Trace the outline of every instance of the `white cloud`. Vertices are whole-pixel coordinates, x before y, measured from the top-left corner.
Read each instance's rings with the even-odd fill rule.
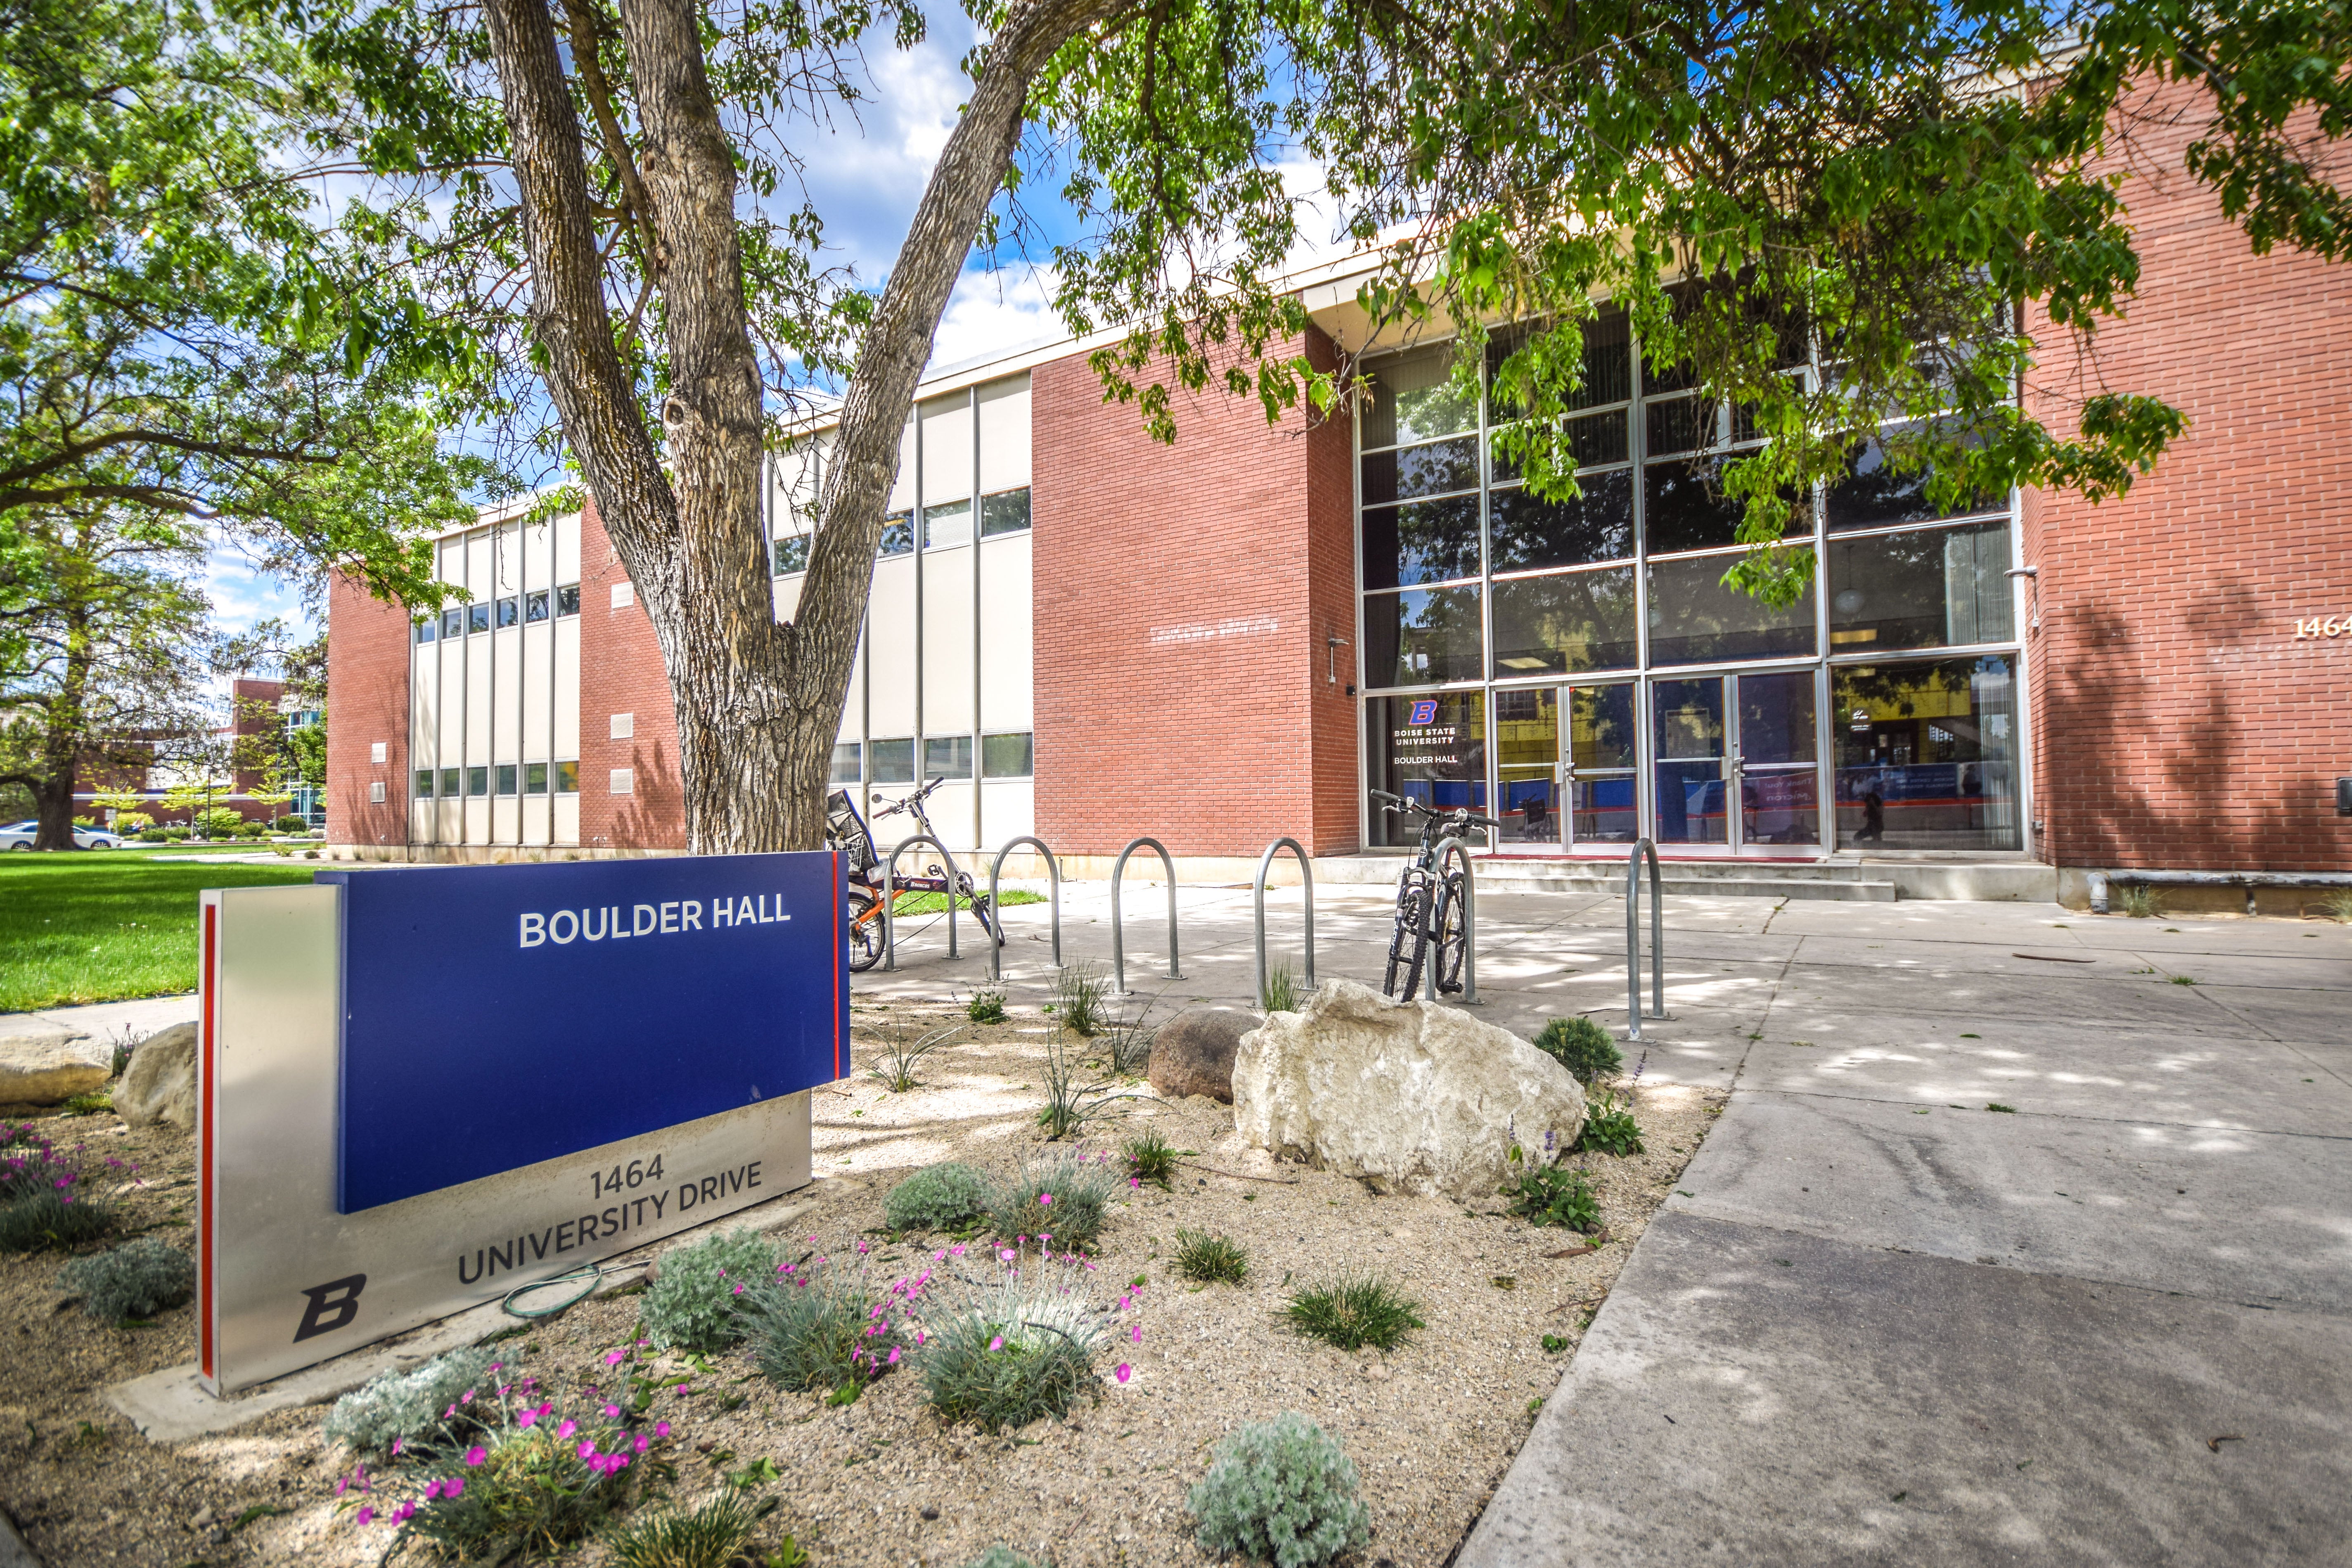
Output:
[[[297,641],[305,640],[317,630],[305,608],[299,589],[256,570],[242,552],[231,542],[215,539],[203,571],[203,587],[213,604],[215,627],[227,633],[247,633],[262,620],[275,616],[286,623]]]
[[[959,279],[934,338],[930,366],[933,372],[1002,355],[1059,339],[1067,331],[1051,301],[1058,276],[1055,269],[1010,260],[995,269],[968,268]]]

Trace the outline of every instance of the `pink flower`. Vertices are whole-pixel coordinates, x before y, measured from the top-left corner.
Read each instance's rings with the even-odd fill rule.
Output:
[[[333,1495],[337,1497],[342,1496],[350,1483],[348,1478],[340,1478],[337,1481],[333,1489]]]
[[[371,1523],[374,1516],[374,1510],[372,1505],[366,1505],[360,1508],[355,1515],[355,1522],[362,1527]]]
[[[1129,1381],[1131,1373],[1131,1369],[1129,1363],[1121,1363],[1117,1367],[1115,1374],[1118,1382],[1123,1384]]]
[[[635,1452],[641,1455],[646,1452],[651,1445],[651,1440],[641,1435],[635,1439],[634,1447]]]
[[[615,1350],[607,1353],[604,1360],[606,1365],[616,1365],[625,1359],[625,1352],[621,1350]]]
[[[887,1364],[895,1365],[899,1362],[901,1354],[900,1348],[893,1347],[887,1359]]]
[[[601,1412],[607,1418],[617,1418],[620,1414],[620,1410],[616,1404],[607,1404],[602,1407]]]
[[[392,1517],[394,1523],[404,1523],[413,1517],[416,1510],[416,1504],[412,1500],[404,1500],[397,1507]]]
[[[579,1445],[577,1450],[578,1456],[584,1459],[593,1458],[596,1452],[595,1445],[593,1439],[583,1439]]]
[[[1041,1194],[1038,1201],[1043,1207],[1050,1207],[1054,1198],[1050,1193]]]
[[[469,1467],[479,1467],[487,1461],[487,1452],[483,1447],[477,1445],[467,1450],[464,1456],[464,1462]]]
[[[965,1255],[967,1246],[960,1243],[950,1249],[950,1256],[960,1258]]]
[[[541,1414],[540,1410],[533,1408],[525,1408],[518,1413],[516,1419],[518,1426],[527,1428],[536,1424]]]
[[[656,1436],[667,1438],[670,1434],[671,1428],[667,1421],[656,1422],[655,1430]]]
[[[626,1454],[616,1454],[610,1457],[609,1465],[609,1469],[615,1472],[627,1467],[631,1461]]]
[[[452,1477],[446,1479],[443,1494],[445,1498],[453,1499],[459,1497],[465,1489],[466,1483],[462,1477]]]
[[[1139,1344],[1142,1338],[1142,1330],[1139,1322],[1133,1326],[1131,1339],[1132,1342]]]
[[[397,1437],[394,1440],[391,1449],[392,1456],[396,1457],[401,1453],[404,1444],[404,1438]]]
[[[1140,1181],[1139,1177],[1130,1176],[1130,1185],[1131,1189],[1139,1189],[1140,1184]]]
[[[557,1428],[556,1435],[559,1439],[568,1439],[578,1430],[576,1421],[567,1418]]]
[[[999,1248],[999,1254],[1000,1261],[1011,1262],[1015,1256],[1013,1250]]]
[[[992,1338],[989,1348],[992,1352],[1001,1351],[1003,1343],[1003,1338],[1000,1335]]]
[[[428,1483],[423,1495],[425,1501],[434,1500],[439,1497],[442,1485],[440,1480],[436,1479]]]

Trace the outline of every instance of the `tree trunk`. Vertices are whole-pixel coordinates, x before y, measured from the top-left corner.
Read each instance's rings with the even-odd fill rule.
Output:
[[[90,667],[89,635],[86,615],[72,612],[66,619],[66,657],[58,690],[43,705],[44,731],[40,754],[40,781],[33,785],[37,826],[34,847],[37,850],[70,850],[78,847],[72,834],[73,802],[78,772],[86,748],[86,705]]]
[[[603,521],[648,615],[665,661],[677,723],[688,847],[698,854],[815,847],[821,842],[830,761],[868,595],[883,512],[916,383],[955,279],[1018,142],[1029,82],[1065,41],[1116,9],[1109,0],[1045,0],[1017,7],[990,48],[989,62],[932,174],[867,332],[840,421],[820,525],[793,623],[776,623],[770,563],[760,521],[763,396],[745,311],[730,144],[711,100],[693,0],[622,0],[622,23],[646,145],[639,172],[655,205],[656,277],[664,297],[670,389],[660,409],[662,447],[647,437],[604,297],[581,133],[544,0],[489,0],[486,9],[512,144],[530,265],[534,331],[548,358],[546,382]]]

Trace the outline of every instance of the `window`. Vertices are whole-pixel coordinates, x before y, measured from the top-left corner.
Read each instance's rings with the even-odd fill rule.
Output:
[[[877,556],[889,557],[910,552],[914,547],[913,520],[911,510],[903,510],[887,514],[877,548]]]
[[[971,507],[969,500],[959,500],[924,507],[924,548],[938,548],[969,543],[971,538]]]
[[[610,770],[608,777],[608,793],[614,796],[633,795],[634,784],[634,770],[629,768],[617,768]]]
[[[1363,446],[1368,448],[1408,445],[1476,428],[1478,415],[1477,398],[1459,392],[1453,384],[1454,350],[1448,345],[1404,353],[1381,363],[1369,375],[1370,395],[1362,416]]]
[[[383,764],[388,761],[388,742],[378,741],[371,743],[371,763],[374,764]]]
[[[1030,530],[1032,525],[1030,489],[1025,487],[983,497],[982,500],[982,531],[984,538]]]
[[[1413,686],[1481,678],[1483,661],[1480,592],[1475,586],[1365,595],[1366,680],[1373,686]]]
[[[1790,656],[1811,656],[1816,649],[1812,586],[1787,608],[1778,608],[1720,582],[1725,573],[1740,558],[1734,553],[1654,563],[1649,567],[1650,659],[1654,666]]]
[[[1467,578],[1479,575],[1479,502],[1475,493],[1444,500],[1393,506],[1366,507],[1362,514],[1364,585],[1368,588],[1394,587]]]
[[[456,767],[444,767],[440,772],[439,795],[444,798],[456,798],[461,794],[461,770]]]
[[[475,603],[466,606],[467,634],[487,633],[490,628],[490,616],[491,606],[487,603]]]
[[[445,610],[442,616],[441,635],[444,640],[461,637],[464,630],[464,610],[462,606],[454,606]]]
[[[870,742],[870,777],[873,783],[883,784],[912,783],[914,775],[913,742],[911,739],[876,740]]]
[[[861,776],[862,748],[859,742],[841,742],[833,747],[830,782],[835,784],[856,784]]]
[[[544,763],[530,763],[523,765],[523,790],[527,795],[545,795],[548,791],[548,764]]]
[[[2005,655],[1945,660],[1835,667],[1832,669],[1832,729],[1835,748],[1835,795],[1840,846],[1909,849],[2013,849],[2021,847],[2018,805],[2016,697],[2011,662]]]
[[[415,770],[413,793],[416,798],[430,799],[435,794],[435,770],[427,768]]]
[[[558,586],[555,592],[557,616],[576,616],[580,613],[581,595],[579,584]]]
[[[487,765],[466,768],[466,793],[468,797],[486,797],[488,792],[489,770]]]
[[[546,590],[530,592],[525,600],[525,622],[533,624],[546,621],[550,616],[550,595]]]
[[[778,537],[773,543],[773,574],[780,576],[804,573],[807,568],[810,544],[809,536],[797,534]]]
[[[575,761],[561,761],[556,763],[556,790],[559,795],[577,795],[579,791],[579,763]]]
[[[386,800],[386,784],[381,780],[373,780],[369,785],[369,799],[371,804],[384,804]]]
[[[496,794],[503,798],[517,795],[518,770],[516,764],[499,764],[496,768]]]
[[[1481,690],[1372,700],[1367,706],[1366,731],[1370,786],[1443,810],[1464,806],[1484,812],[1486,802],[1486,694]],[[1371,814],[1370,841],[1375,847],[1413,843],[1417,826],[1415,820],[1377,809]]]
[[[519,625],[520,621],[520,603],[516,595],[508,595],[496,600],[496,625],[501,628]]]
[[[1964,496],[1949,506],[1938,507],[1927,496],[1934,473],[1923,467],[1901,473],[1906,438],[1917,435],[1920,426],[1899,426],[1857,445],[1848,457],[1849,477],[1828,488],[1825,498],[1826,526],[1832,531],[1887,526],[2004,510],[2006,498],[1990,494]]]
[[[1833,538],[1828,544],[1831,604],[1831,653],[1843,653],[2007,641],[2013,636],[2011,590],[2006,574],[2011,558],[2008,523],[1912,531],[1855,538]]]
[[[414,627],[414,641],[419,645],[433,643],[436,637],[436,622],[431,619],[422,619],[415,622]]]
[[[1720,547],[1738,542],[1738,529],[1745,512],[1745,501],[1724,493],[1719,474],[1723,458],[1672,458],[1643,466],[1643,511],[1647,550],[1653,554]],[[1811,534],[1810,519],[1801,516],[1791,522],[1791,533]]]
[[[1495,572],[1575,565],[1630,558],[1634,553],[1632,479],[1629,469],[1579,476],[1580,496],[1568,501],[1547,501],[1517,487],[1495,490],[1492,499],[1492,544]],[[1367,558],[1369,573],[1370,521],[1367,514]]]
[[[1495,647],[1493,678],[1500,680],[1539,674],[1634,668],[1638,656],[1634,569],[1629,566],[1507,580],[1494,586]]]
[[[944,778],[968,779],[972,773],[972,737],[966,735],[926,738],[924,743],[924,775],[925,779]]]
[[[1017,778],[1034,776],[1034,752],[1032,732],[985,735],[982,742],[982,775],[988,778]]]

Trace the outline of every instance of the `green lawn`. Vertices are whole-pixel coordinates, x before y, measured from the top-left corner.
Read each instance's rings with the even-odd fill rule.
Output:
[[[0,854],[0,1013],[192,991],[197,984],[196,896],[205,888],[307,883],[320,866],[305,861],[278,866],[174,864],[171,858],[85,850],[72,853]]]

